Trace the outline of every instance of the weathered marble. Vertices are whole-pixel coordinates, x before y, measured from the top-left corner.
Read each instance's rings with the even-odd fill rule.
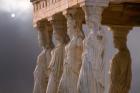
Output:
[[[115,55],[112,61],[110,68],[110,86],[109,93],[129,93],[129,92],[131,85],[132,72],[131,71],[131,59],[129,51],[126,44],[127,40],[127,35],[129,31],[132,28],[128,27],[117,26],[115,27],[111,27],[113,31],[114,39],[114,44],[116,49],[117,47],[118,51]]]
[[[39,24],[38,29],[40,45],[42,46],[42,51],[39,55],[37,59],[37,65],[34,72],[34,88],[33,93],[46,93],[47,83],[48,85],[49,71],[48,66],[50,62],[51,56],[51,51],[53,47],[51,36],[52,38],[52,35],[51,27],[48,26],[50,25],[45,24],[41,24],[41,27]]]
[[[60,21],[56,22],[57,21],[53,22],[52,21],[53,29],[53,35],[56,42],[56,44],[54,50],[52,52],[52,57],[49,67],[51,72],[50,73],[48,84],[47,88],[46,93],[57,93],[58,87],[62,73],[63,73],[63,67],[64,57],[65,47],[66,41],[65,43],[66,37],[65,39],[66,35],[65,26],[63,23],[64,22],[58,22]]]
[[[110,68],[110,93],[128,93],[131,83],[131,60],[129,51],[126,45],[126,35],[128,30],[127,27],[115,27],[112,25],[131,26],[140,26],[140,21],[138,17],[140,14],[139,9],[140,11],[139,3],[140,5],[140,0],[29,0],[32,2],[34,10],[33,11],[33,26],[38,28],[38,24],[45,20],[52,22],[54,38],[56,44],[54,50],[52,51],[52,45],[50,42],[53,38],[48,36],[48,30],[46,31],[42,30],[42,27],[38,29],[40,29],[41,44],[43,49],[39,56],[38,55],[36,70],[35,68],[34,75],[35,80],[34,89],[34,93],[44,93],[46,90],[46,93],[89,93],[104,93],[105,88],[107,85],[105,87],[105,69],[106,65],[105,60],[105,55],[106,48],[105,50],[106,39],[104,30],[101,25],[101,20],[103,25],[110,25],[113,30],[114,38],[115,45],[118,50],[112,61]],[[88,28],[88,35],[86,35],[83,44],[81,43],[83,39],[81,28],[81,21],[82,19],[84,24],[86,20],[86,24]],[[64,18],[63,14],[67,12],[68,34],[70,38],[69,44],[65,47],[67,39],[66,30],[66,21],[64,25]],[[84,13],[80,15],[75,16],[75,12],[73,9],[78,9],[83,10],[80,8],[84,8]],[[49,77],[49,84],[48,81],[48,75]],[[81,17],[85,15],[85,18]],[[44,24],[40,24],[41,27]],[[53,54],[50,54],[51,50]],[[72,9],[73,11],[68,11]],[[82,64],[80,63],[82,59]],[[49,68],[47,67],[49,63]],[[80,68],[80,73],[78,72]],[[79,79],[77,78],[79,74]],[[46,27],[52,27],[51,26]]]
[[[102,7],[85,6],[84,9],[86,18],[86,22],[89,32],[88,37],[87,35],[84,41],[84,50],[82,58],[82,65],[79,78],[78,87],[79,93],[104,93],[104,86],[105,88],[104,81],[105,77],[104,72],[105,67],[104,69],[105,64],[104,61],[105,42],[105,33],[102,29],[101,24],[101,16],[103,9]]]
[[[68,10],[68,12],[66,16],[67,20],[67,29],[68,29],[67,33],[70,38],[70,42],[66,45],[65,50],[64,67],[64,71],[62,75],[61,81],[60,81],[58,93],[78,93],[77,86],[78,79],[82,61],[81,58],[83,50],[83,42],[82,44],[84,37],[84,35],[82,31],[82,21],[78,15],[79,15],[76,10],[77,9],[70,9],[72,10]]]

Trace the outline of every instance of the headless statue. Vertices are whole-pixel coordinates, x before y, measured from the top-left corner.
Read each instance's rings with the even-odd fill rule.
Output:
[[[82,27],[83,26],[78,26],[76,30],[77,23],[76,25],[76,19],[74,17],[75,12],[74,14],[68,15],[67,16],[67,23],[68,31],[67,33],[70,38],[70,42],[66,45],[65,50],[64,67],[64,69],[61,80],[60,81],[58,93],[78,93],[77,87],[78,77],[79,79],[79,74],[82,62],[81,58],[82,54],[83,46],[83,39],[84,37],[81,29]],[[72,12],[74,12],[73,10]]]
[[[37,65],[34,72],[34,88],[33,93],[46,93],[47,83],[48,85],[49,71],[48,66],[50,62],[51,56],[51,51],[53,47],[52,40],[51,42],[51,37],[52,33],[44,28],[42,29],[44,30],[39,31],[39,39],[43,49],[41,53],[39,55],[37,59]]]

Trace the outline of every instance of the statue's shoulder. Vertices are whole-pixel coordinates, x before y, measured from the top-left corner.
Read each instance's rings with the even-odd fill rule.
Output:
[[[54,55],[59,55],[65,51],[65,44],[61,44],[63,45],[56,46],[53,52]]]
[[[45,56],[46,58],[45,53],[45,51],[44,50],[42,51],[41,52],[38,56],[37,59],[37,64],[39,64],[43,62],[45,62]]]
[[[43,49],[38,56],[38,58],[43,57],[41,56],[45,55],[45,51]]]

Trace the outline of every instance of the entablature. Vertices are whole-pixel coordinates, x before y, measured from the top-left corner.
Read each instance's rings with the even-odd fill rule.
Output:
[[[139,17],[140,15],[139,11],[140,7],[140,0],[107,0],[31,0],[31,1],[33,4],[34,9],[33,16],[33,25],[35,26],[38,21],[45,19],[47,19],[58,13],[62,12],[67,11],[67,9],[71,8],[75,8],[84,6],[88,5],[101,6],[106,7],[104,12],[103,13],[103,19],[102,23],[105,24],[109,25],[112,24],[128,25],[129,22],[131,22],[130,26],[131,25],[135,25],[139,24],[140,26],[140,21]],[[111,16],[114,15],[113,17]],[[110,18],[112,19],[107,19]]]

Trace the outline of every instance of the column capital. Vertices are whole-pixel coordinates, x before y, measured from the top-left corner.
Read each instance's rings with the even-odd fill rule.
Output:
[[[128,33],[134,28],[131,26],[110,26],[111,30],[113,33],[114,37],[127,37]]]
[[[54,36],[55,34],[54,38],[55,36],[55,41],[58,41],[60,43],[65,43],[66,44],[68,40],[66,32],[67,32],[67,26],[65,17],[61,14],[57,15],[55,15],[52,17],[52,21],[51,19],[50,22],[52,24],[53,32]]]
[[[90,17],[89,18],[92,16],[94,18],[90,20],[97,20],[98,18],[98,20],[102,18],[100,18],[102,14],[104,8],[103,7],[93,6],[83,6],[82,8],[85,13],[86,18]]]
[[[82,24],[84,17],[82,14],[83,13],[79,10],[81,9],[75,8],[71,8],[73,9],[68,9],[67,12],[63,13],[65,16],[67,20],[67,34],[69,35],[70,39],[71,40],[74,36],[81,35],[79,36],[84,37],[82,30]]]
[[[61,28],[63,28],[66,32],[66,21],[65,17],[61,14],[60,13],[55,15],[54,15],[49,18],[48,19],[50,23],[51,23],[53,28],[57,29],[58,27],[58,29]],[[55,26],[55,27],[54,28],[54,26]]]
[[[77,11],[77,8],[70,8],[72,9],[68,9],[64,11],[63,10],[63,14],[66,18],[68,15],[75,15]]]
[[[52,31],[51,25],[50,22],[46,21],[48,20],[43,20],[38,22],[37,21],[37,26],[36,27],[38,31],[42,31],[47,30],[48,31]]]
[[[87,0],[85,1],[80,3],[81,8],[83,6],[93,6],[106,7],[109,5],[109,1],[111,0]]]
[[[38,36],[39,42],[41,46],[42,47],[46,49],[49,49],[53,47],[52,36],[52,31],[53,33],[52,28],[52,27],[50,23],[46,21],[42,21],[37,24]]]
[[[127,48],[127,36],[130,31],[132,28],[131,26],[110,26],[111,30],[113,33],[113,37],[114,41],[113,39],[114,43],[115,48],[116,48],[120,51],[128,49]]]
[[[93,29],[95,33],[96,32],[100,30],[101,25],[102,15],[104,8],[103,7],[95,6],[84,6],[82,7],[85,13],[85,17],[86,23],[90,31],[93,31]]]
[[[72,18],[77,21],[79,22],[84,21],[84,15],[82,11],[78,8],[70,8],[72,9],[67,9],[67,10],[63,12],[63,15],[67,18],[65,19]]]

